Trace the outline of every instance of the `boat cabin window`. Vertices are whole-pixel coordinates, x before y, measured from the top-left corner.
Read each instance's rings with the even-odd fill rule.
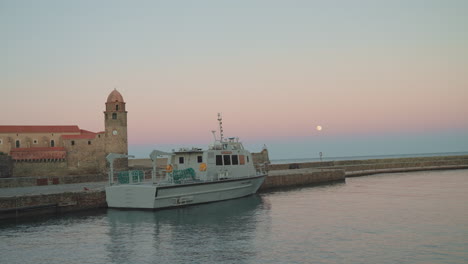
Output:
[[[247,163],[249,163],[249,156],[247,156]]]
[[[224,166],[225,165],[231,165],[231,162],[230,155],[223,155]]]
[[[238,155],[232,155],[232,165],[238,165],[239,164],[238,159]]]
[[[184,157],[179,157],[179,164],[184,164]]]
[[[198,163],[202,163],[203,161],[203,157],[201,156],[197,156],[197,161]]]
[[[223,149],[226,150],[228,145],[227,144],[223,144]]]
[[[220,166],[223,165],[244,165],[245,163],[245,156],[243,155],[216,155],[216,165]]]
[[[243,155],[239,155],[239,157],[240,165],[244,165],[245,163],[245,156]]]
[[[222,155],[216,155],[216,165],[223,165]]]

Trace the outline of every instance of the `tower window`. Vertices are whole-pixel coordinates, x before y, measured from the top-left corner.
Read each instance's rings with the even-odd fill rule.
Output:
[[[71,141],[71,145],[74,146],[75,145],[75,141]]]
[[[112,119],[117,119],[117,113],[112,113]]]
[[[118,111],[119,109],[119,105],[116,105],[115,110]]]

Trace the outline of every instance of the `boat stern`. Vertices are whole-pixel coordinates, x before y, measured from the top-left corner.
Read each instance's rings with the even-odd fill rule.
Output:
[[[106,200],[109,208],[130,208],[153,209],[154,207],[155,198],[156,190],[156,186],[150,185],[145,185],[142,184],[138,185],[115,185],[106,187]]]

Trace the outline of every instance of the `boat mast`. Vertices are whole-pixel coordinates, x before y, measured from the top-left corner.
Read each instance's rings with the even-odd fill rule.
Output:
[[[220,133],[220,142],[223,142],[223,133],[222,122],[222,118],[220,113],[218,113],[218,118]]]

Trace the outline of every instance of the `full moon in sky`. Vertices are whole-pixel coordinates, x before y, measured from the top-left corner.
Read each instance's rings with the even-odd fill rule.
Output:
[[[317,131],[321,131],[322,130],[322,126],[318,125],[316,128]]]

